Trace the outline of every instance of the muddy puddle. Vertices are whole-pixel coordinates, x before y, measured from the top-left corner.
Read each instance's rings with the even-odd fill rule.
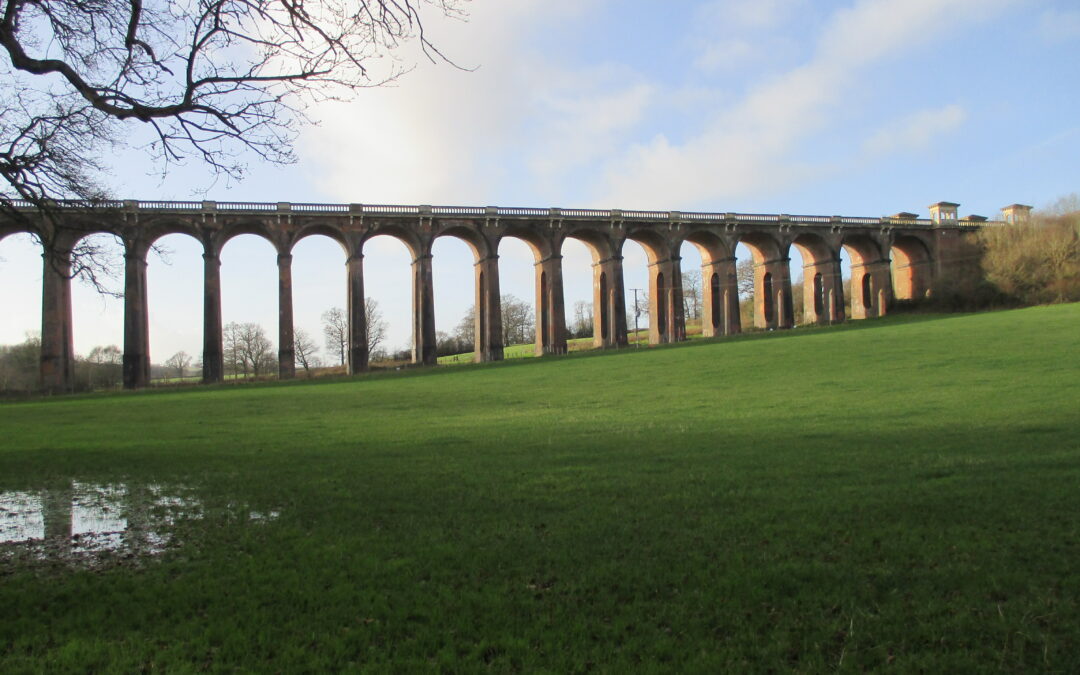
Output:
[[[105,483],[73,482],[43,490],[0,491],[0,562],[11,564],[42,562],[55,562],[87,567],[96,567],[125,562],[136,562],[154,557],[179,544],[178,532],[191,523],[206,518],[206,509],[190,488],[157,484]],[[243,520],[262,525],[279,517],[278,511],[253,511],[231,503],[225,516],[232,520]]]

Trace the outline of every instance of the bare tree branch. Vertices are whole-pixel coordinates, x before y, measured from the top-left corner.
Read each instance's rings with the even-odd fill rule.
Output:
[[[248,153],[258,161],[282,164],[294,161],[292,146],[301,125],[310,122],[306,107],[314,102],[347,99],[361,88],[389,83],[410,69],[396,54],[411,39],[427,59],[454,64],[428,40],[423,17],[433,14],[463,19],[462,0],[12,0],[4,0],[0,26],[0,164],[0,217],[33,221],[42,243],[60,261],[66,253],[58,243],[65,215],[51,205],[58,199],[77,199],[92,207],[104,205],[110,197],[99,179],[107,168],[101,160],[136,134],[130,123],[142,122],[151,137],[144,149],[164,173],[191,156],[207,165],[214,176],[242,177],[245,167],[241,158]],[[80,262],[95,251],[72,251],[80,276],[95,268],[97,261]],[[20,207],[20,201],[33,205],[35,213]]]

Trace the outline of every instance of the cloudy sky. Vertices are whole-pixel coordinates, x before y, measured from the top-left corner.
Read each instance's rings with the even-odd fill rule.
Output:
[[[999,207],[1016,201],[1041,206],[1080,189],[1080,95],[1080,7],[1072,0],[728,0],[666,2],[597,0],[473,0],[468,21],[428,19],[428,33],[462,69],[427,62],[406,49],[401,57],[417,67],[394,86],[364,90],[349,104],[323,104],[309,111],[321,124],[304,131],[297,145],[300,162],[287,168],[253,166],[243,183],[211,182],[196,164],[160,180],[136,151],[119,157],[111,179],[118,196],[127,198],[631,208],[877,216],[903,210],[926,214],[926,205],[941,200],[961,202],[961,213],[996,216]],[[177,236],[162,240],[172,255],[150,261],[151,343],[155,363],[182,349],[197,356],[201,349],[201,249],[193,241]],[[231,241],[223,253],[224,321],[258,321],[276,336],[276,263],[270,245],[252,236]],[[40,257],[26,241],[13,236],[0,243],[0,343],[16,342],[40,323]],[[344,304],[344,257],[335,244],[317,236],[299,244],[294,257],[296,325],[318,335],[323,310]],[[367,287],[390,323],[389,347],[409,346],[409,259],[402,244],[378,237],[364,250]],[[472,262],[464,244],[448,238],[435,247],[437,325],[449,331],[471,303]],[[82,354],[97,344],[122,344],[121,304],[76,288],[75,349]],[[499,251],[504,292],[532,298],[531,256],[523,243],[507,240]],[[566,307],[591,296],[589,261],[585,248],[571,241],[565,248]],[[644,287],[644,256],[636,244],[627,244],[627,287]],[[683,250],[684,270],[697,266],[697,255],[689,245]]]

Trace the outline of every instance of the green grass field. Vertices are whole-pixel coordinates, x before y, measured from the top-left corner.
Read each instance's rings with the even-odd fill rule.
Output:
[[[1080,304],[964,316],[913,316],[678,346],[374,375],[357,379],[86,396],[0,405],[0,490],[44,491],[70,482],[180,485],[202,503],[202,519],[177,522],[174,543],[157,558],[106,556],[92,568],[19,554],[12,543],[0,547],[0,671],[266,670],[288,672],[357,669],[380,671],[857,671],[893,667],[905,672],[1076,671],[1080,655]],[[274,520],[254,522],[237,511],[279,512]]]

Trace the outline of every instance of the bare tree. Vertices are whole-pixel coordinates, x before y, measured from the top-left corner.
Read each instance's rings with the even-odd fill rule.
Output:
[[[316,354],[318,350],[315,340],[308,335],[302,328],[296,328],[294,332],[294,354],[296,359],[304,369],[305,374],[310,375],[311,368],[318,366]]]
[[[348,321],[342,309],[335,307],[325,311],[322,315],[323,329],[326,350],[331,355],[336,354],[339,359],[339,365],[344,365],[347,357],[349,340]]]
[[[369,298],[365,298],[365,313],[367,333],[367,346],[369,356],[377,352],[379,345],[385,341],[387,327],[377,303],[374,299]]]
[[[339,355],[339,365],[345,365],[348,356],[349,336],[348,318],[341,308],[334,307],[324,312],[322,316],[325,346],[328,353]],[[368,355],[376,353],[380,344],[385,340],[387,327],[377,303],[374,299],[365,298],[365,311]]]
[[[245,375],[249,367],[253,376],[257,377],[271,370],[275,362],[273,351],[273,345],[266,335],[265,331],[260,325],[252,323],[243,323],[241,327],[238,346],[240,356],[245,365]]]
[[[593,334],[593,306],[591,302],[583,301],[577,301],[574,305],[574,319],[570,330],[572,337],[576,338],[591,337]]]
[[[65,214],[51,200],[76,198],[87,207],[101,206],[110,194],[100,179],[106,158],[131,139],[146,150],[162,173],[192,157],[205,163],[212,176],[242,177],[245,152],[263,162],[294,162],[292,144],[301,125],[308,121],[305,108],[313,102],[347,99],[361,88],[385,84],[409,69],[396,55],[403,44],[415,40],[429,60],[446,60],[424,32],[424,18],[432,13],[462,16],[458,0],[325,0],[321,2],[250,0],[205,0],[195,3],[178,0],[4,0],[0,33],[0,213],[14,219],[32,218],[43,225],[39,231],[47,255],[63,257],[54,239]],[[77,270],[97,270],[93,252],[76,250]],[[24,211],[18,200],[28,202],[36,211]],[[390,65],[375,71],[368,66],[376,62]]]
[[[475,318],[476,314],[475,305],[471,305],[454,330],[453,337],[457,344],[459,353],[469,352],[475,350]]]
[[[684,310],[687,319],[699,319],[700,315],[702,291],[702,276],[700,270],[691,270],[682,274],[682,279]]]
[[[503,294],[500,299],[503,328],[503,341],[505,345],[529,343],[535,340],[535,318],[531,303],[521,300],[510,294]]]
[[[745,298],[752,298],[755,291],[755,263],[748,259],[739,261],[736,266],[737,286],[739,295]]]
[[[232,322],[224,327],[223,334],[226,365],[231,367],[234,374],[241,375],[246,378],[249,374],[256,377],[271,370],[276,360],[273,354],[273,345],[260,325],[253,323],[239,323]]]
[[[1074,301],[1080,300],[1080,211],[1056,213],[1071,208],[1076,196],[1060,198],[1049,212],[1037,212],[1030,222],[983,228],[978,235],[982,250],[981,268],[985,279],[1010,299],[1027,304]]]
[[[223,358],[226,371],[235,376],[242,374],[246,377],[247,373],[246,363],[242,357],[242,353],[240,345],[241,339],[241,325],[235,322],[231,322],[224,326],[222,331],[223,341]]]
[[[175,372],[177,378],[182,379],[185,375],[186,370],[191,363],[192,357],[182,350],[171,356],[165,363],[165,366]]]

